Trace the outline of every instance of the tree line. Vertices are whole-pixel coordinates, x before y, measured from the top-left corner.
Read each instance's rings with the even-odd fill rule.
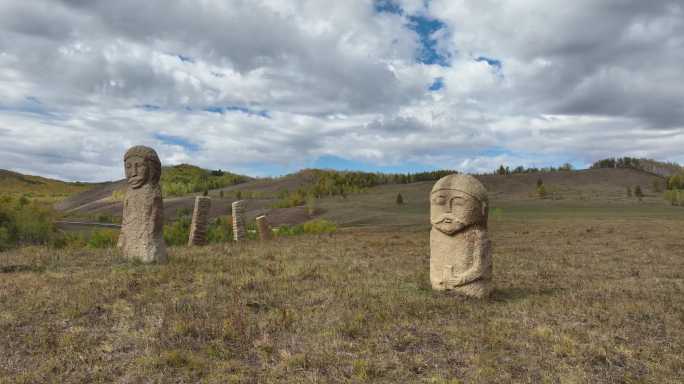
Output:
[[[447,175],[459,172],[452,170],[440,170],[412,173],[395,173],[391,174],[385,173],[376,173],[353,171],[338,171],[314,169],[302,171],[312,176],[312,181],[300,187],[294,191],[284,189],[278,192],[279,201],[272,206],[276,208],[284,208],[305,205],[309,200],[329,196],[340,196],[344,198],[348,195],[362,192],[367,189],[376,186],[390,184],[406,184],[425,181],[435,181]]]

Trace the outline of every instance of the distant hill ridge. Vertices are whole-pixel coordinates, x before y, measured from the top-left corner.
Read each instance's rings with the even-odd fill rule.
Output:
[[[37,176],[27,175],[12,171],[0,169],[0,194],[9,195],[19,195],[28,194],[34,197],[42,198],[50,200],[54,200],[85,191],[98,184],[75,182],[68,182]]]
[[[674,175],[684,174],[684,167],[674,162],[663,162],[652,159],[644,158],[638,158],[625,157],[621,158],[609,158],[600,160],[594,163],[591,167],[592,169],[603,168],[628,168],[640,170],[668,178]]]

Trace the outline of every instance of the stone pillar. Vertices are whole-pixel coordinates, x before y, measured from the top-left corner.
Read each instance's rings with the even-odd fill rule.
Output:
[[[152,148],[141,146],[133,146],[124,154],[124,163],[127,188],[123,203],[123,210],[122,225],[117,246],[121,249],[124,257],[139,260],[146,263],[167,261],[167,254],[163,234],[163,227],[164,223],[162,194],[159,182],[161,174],[161,164],[157,154]]]
[[[272,230],[270,224],[267,219],[266,215],[262,215],[256,218],[256,222],[260,240],[263,241],[267,241],[272,239]]]
[[[189,246],[199,246],[207,244],[207,231],[209,219],[209,213],[211,205],[211,199],[207,196],[196,196],[195,201],[188,243]]]
[[[245,213],[244,206],[244,200],[240,200],[232,203],[233,234],[236,242],[244,241],[246,238],[246,224],[244,214]]]

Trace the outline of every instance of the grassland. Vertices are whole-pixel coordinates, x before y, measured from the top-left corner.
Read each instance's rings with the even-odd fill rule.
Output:
[[[0,254],[0,383],[86,382],[157,383],[507,383],[680,383],[684,373],[684,210],[661,214],[639,205],[615,203],[594,216],[588,213],[572,215],[566,209],[519,203],[502,208],[503,213],[492,217],[490,226],[495,255],[495,292],[489,301],[474,301],[431,291],[428,282],[428,236],[425,224],[394,226],[390,215],[378,226],[345,229],[331,236],[285,238],[263,245],[252,241],[242,246],[227,244],[194,249],[172,247],[169,265],[147,266],[123,261],[115,251],[23,249]]]

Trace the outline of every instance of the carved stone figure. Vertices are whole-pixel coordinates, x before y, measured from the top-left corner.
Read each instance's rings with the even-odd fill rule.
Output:
[[[272,240],[272,230],[270,225],[265,215],[261,215],[256,218],[256,222],[260,240],[263,241]]]
[[[209,219],[209,213],[211,205],[211,199],[206,196],[196,196],[195,201],[188,243],[189,246],[199,246],[207,244],[207,231]]]
[[[118,246],[125,257],[139,260],[146,263],[155,262],[166,262],[167,258],[166,248],[163,237],[163,203],[161,189],[159,182],[161,174],[161,163],[156,152],[151,148],[143,146],[134,146],[124,154],[125,173],[128,184],[123,204],[123,213],[122,226],[118,242]]]
[[[244,200],[240,200],[232,203],[232,212],[233,228],[234,240],[237,242],[244,241],[246,238],[246,231],[244,213]]]
[[[490,241],[487,236],[488,202],[487,191],[477,179],[468,175],[452,174],[439,179],[433,187],[430,197],[430,218],[432,227],[430,235],[430,278],[433,289],[440,290],[452,290],[463,295],[480,298],[488,296],[491,292],[492,262]]]

